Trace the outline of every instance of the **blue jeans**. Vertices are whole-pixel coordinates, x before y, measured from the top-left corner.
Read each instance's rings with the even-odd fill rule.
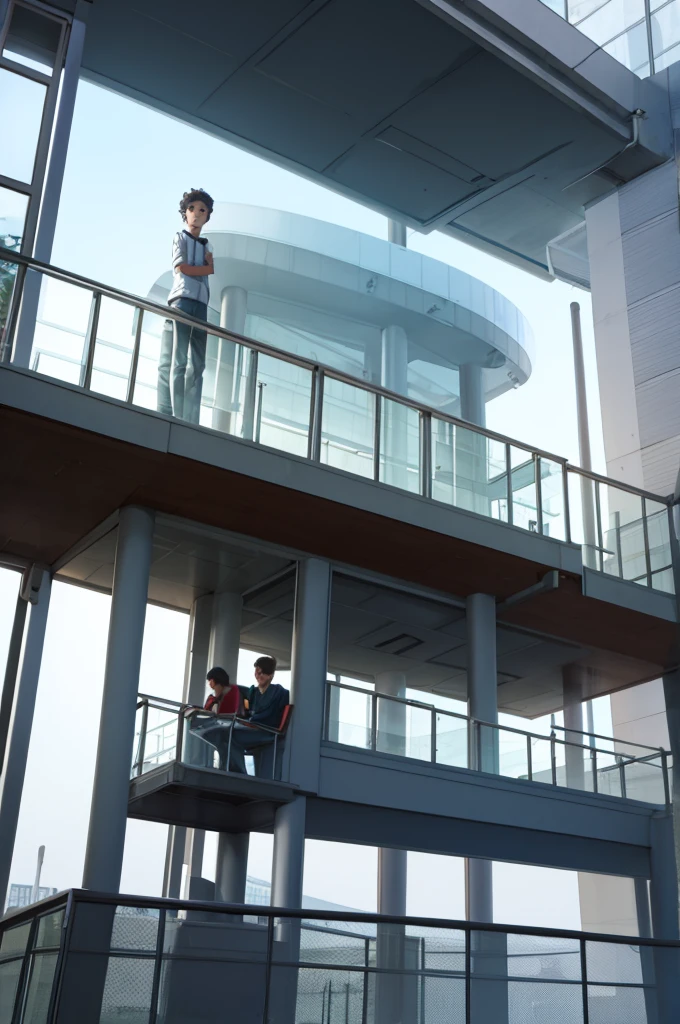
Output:
[[[207,333],[205,329],[166,319],[163,330],[158,370],[157,403],[158,411],[195,423],[199,423],[203,379],[206,357]],[[207,305],[196,300],[182,297],[171,303],[175,308],[200,319],[207,320]],[[171,369],[172,373],[172,394],[170,388]]]

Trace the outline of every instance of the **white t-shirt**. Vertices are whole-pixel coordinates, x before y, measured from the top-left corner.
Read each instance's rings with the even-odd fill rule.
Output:
[[[184,229],[174,235],[172,254],[173,282],[168,298],[168,304],[182,297],[189,298],[208,305],[210,294],[208,276],[186,276],[179,271],[179,266],[184,263],[193,266],[205,266],[207,253],[213,253],[213,247],[207,238],[202,237],[196,238]]]

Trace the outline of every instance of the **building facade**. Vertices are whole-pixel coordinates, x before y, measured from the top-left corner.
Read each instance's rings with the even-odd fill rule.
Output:
[[[627,468],[672,462],[673,422],[656,415],[674,373],[672,330],[660,381],[645,376],[643,347],[632,342],[648,307],[672,309],[673,241],[656,273],[645,277],[643,236],[658,240],[679,230],[668,184],[674,169],[671,69],[643,80],[539,0],[502,4],[363,0],[359,33],[355,4],[201,4],[177,71],[177,9],[161,3],[11,0],[1,5],[0,75],[40,97],[29,157],[0,154],[1,215],[21,219],[21,246],[4,249],[0,396],[5,494],[0,512],[1,564],[22,574],[0,710],[0,895],[7,890],[53,579],[65,580],[112,594],[104,689],[82,888],[8,914],[0,923],[0,1016],[12,1022],[205,1021],[220,1017],[226,988],[235,1020],[286,1022],[580,1021],[672,1024],[680,1013],[678,905],[670,755],[678,752],[676,499],[665,484],[627,475]],[[76,87],[81,74],[259,152],[390,215],[386,242],[274,211],[225,206],[212,224],[217,302],[207,325],[166,304],[164,279],[144,298],[52,266],[50,258]],[[608,477],[484,427],[484,403],[530,374],[530,332],[513,303],[463,273],[407,251],[404,225],[448,232],[547,279],[555,271],[548,243],[585,227],[594,302],[600,376],[613,355],[624,384],[612,413],[639,426],[608,450]],[[602,933],[601,915],[583,932],[518,929],[493,920],[493,862],[506,860],[626,880],[634,893],[637,939]],[[301,882],[307,837],[379,849],[377,916],[304,908]],[[208,665],[221,664],[234,678],[241,647],[273,656],[292,676],[285,709],[266,726],[202,712]],[[662,678],[669,725],[668,746],[584,733],[582,702]],[[149,602],[188,611],[191,623],[182,703],[139,692],[145,614]],[[467,920],[422,921],[406,916],[407,850],[466,857]],[[169,826],[163,898],[125,897],[119,891],[128,817]],[[159,408],[159,384],[178,371],[179,331],[208,344],[199,414],[193,420]],[[271,904],[248,914],[247,863],[250,832],[274,833]],[[560,709],[565,727],[534,734],[531,719]],[[205,863],[205,831],[219,833],[214,883]],[[499,725],[499,710],[518,716],[517,729]],[[207,73],[197,86],[192,55]]]

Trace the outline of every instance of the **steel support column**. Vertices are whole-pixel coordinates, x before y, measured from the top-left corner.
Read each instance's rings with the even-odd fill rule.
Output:
[[[133,749],[137,697],[153,539],[154,513],[146,509],[131,506],[121,509],[118,531],[99,738],[83,879],[83,887],[111,892],[119,891],[124,852],[130,771]]]
[[[30,742],[51,593],[51,577],[47,571],[43,571],[35,604],[31,603],[27,626],[24,633],[18,672],[18,681],[8,731],[8,744],[4,769],[0,784],[0,913],[4,908],[8,886]]]

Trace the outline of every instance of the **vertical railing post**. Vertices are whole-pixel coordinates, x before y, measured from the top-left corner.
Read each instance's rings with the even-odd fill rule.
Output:
[[[646,499],[642,496],[642,523],[644,547],[645,563],[647,581],[647,585],[651,590],[652,584],[652,577],[651,556],[649,540],[649,535],[647,517],[647,510]]]
[[[513,497],[511,457],[511,445],[506,442],[505,447],[506,479],[507,521],[509,525],[513,524],[514,520]]]
[[[135,307],[136,317],[135,335],[126,398],[126,402],[129,404],[133,403],[136,380],[138,369],[141,342],[142,326],[144,312],[140,307]]]
[[[319,366],[315,366],[312,373],[312,390],[310,410],[310,428],[308,438],[308,459],[319,463],[321,455],[322,422],[323,414],[324,378],[323,369]]]
[[[597,765],[597,751],[594,746],[592,749],[592,762],[593,784],[593,792],[596,793],[598,792]]]
[[[429,499],[432,495],[432,417],[430,413],[421,411],[419,420],[420,434],[420,494]]]
[[[180,763],[183,759],[183,746],[184,724],[184,715],[181,709],[178,713],[178,720],[176,744],[176,755],[175,759]]]
[[[533,780],[532,750],[531,747],[531,737],[528,733],[526,738],[527,746],[527,758],[528,778],[529,782]]]
[[[615,755],[618,768],[621,793],[621,798],[626,798],[627,794],[626,789],[626,782],[625,767],[622,755]]]
[[[377,394],[373,397],[375,401],[374,410],[373,463],[373,478],[376,482],[380,480],[380,452],[381,430],[382,397]],[[385,449],[388,450],[387,444]]]
[[[436,719],[436,708],[431,708],[431,763],[436,764],[437,758],[437,742]]]
[[[583,1024],[589,1024],[589,1000],[588,995],[587,972],[586,939],[579,939],[580,949],[581,978],[583,1009]]]
[[[142,718],[140,728],[140,737],[138,753],[137,777],[143,773],[143,766],[145,758],[149,705],[148,700],[144,700],[142,707]]]
[[[541,475],[541,460],[537,453],[533,453],[536,499],[537,521],[537,531],[539,535],[543,535],[543,519],[542,498]]]
[[[257,396],[258,350],[251,349],[246,380],[244,400],[244,404],[242,428],[243,439],[250,440],[254,440]]]
[[[265,382],[259,381],[257,384],[257,408],[254,433],[254,442],[260,444],[261,428],[263,405],[263,389],[267,386]]]
[[[10,362],[12,357],[13,343],[27,271],[26,264],[18,264],[14,280],[7,317],[2,335],[0,339],[0,362]]]
[[[93,292],[88,325],[85,341],[85,359],[81,371],[81,387],[86,390],[90,389],[95,354],[98,325],[101,302],[101,292]]]
[[[595,568],[602,572],[604,568],[603,562],[604,556],[604,539],[602,525],[601,503],[600,492],[600,481],[592,481],[592,485],[594,489],[595,495],[596,528],[597,546]]]
[[[670,806],[672,802],[671,798],[669,778],[668,767],[668,758],[666,750],[661,749],[662,770],[664,791],[665,802],[667,806]]]
[[[562,477],[563,499],[565,522],[565,539],[566,543],[571,543],[571,518],[569,492],[569,475],[567,463],[562,463]]]
[[[556,751],[556,737],[554,731],[552,731],[550,737],[551,761],[551,768],[552,784],[557,785]]]
[[[371,696],[371,750],[376,752],[377,746],[377,707],[378,695],[374,692]]]

